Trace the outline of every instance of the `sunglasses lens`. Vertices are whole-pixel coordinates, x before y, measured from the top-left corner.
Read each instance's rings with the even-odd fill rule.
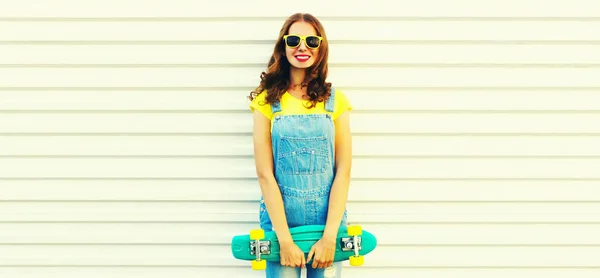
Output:
[[[314,48],[319,46],[320,41],[318,37],[312,36],[310,36],[306,38],[306,43],[308,47]]]
[[[295,47],[299,45],[300,43],[300,37],[296,36],[288,36],[286,42],[287,45],[291,47]]]

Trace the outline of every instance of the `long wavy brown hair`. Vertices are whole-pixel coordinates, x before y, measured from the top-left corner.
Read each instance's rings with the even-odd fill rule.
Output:
[[[307,87],[307,94],[311,104],[308,108],[314,107],[318,102],[322,102],[328,99],[330,95],[331,83],[326,82],[328,71],[328,43],[324,28],[318,19],[311,14],[303,13],[297,13],[290,16],[284,23],[281,29],[266,71],[261,74],[261,82],[250,94],[248,98],[252,100],[258,95],[266,90],[266,103],[271,103],[278,102],[290,86],[290,82],[289,78],[290,72],[290,64],[286,57],[285,48],[286,46],[282,36],[287,35],[292,24],[299,21],[311,24],[316,31],[318,36],[323,38],[319,50],[317,59],[313,65],[306,69],[306,77],[301,87]]]

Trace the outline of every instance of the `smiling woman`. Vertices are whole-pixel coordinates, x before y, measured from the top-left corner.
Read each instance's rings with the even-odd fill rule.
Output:
[[[350,179],[351,147],[349,113],[351,105],[343,93],[335,89],[326,81],[328,70],[328,44],[324,28],[316,18],[309,14],[294,14],[283,24],[266,73],[262,73],[260,85],[250,95],[251,102],[250,107],[254,114],[254,154],[256,170],[262,194],[259,213],[260,227],[266,231],[275,231],[280,245],[280,262],[267,262],[266,277],[299,277],[301,268],[307,267],[307,277],[341,277],[342,263],[333,261],[336,247],[336,236],[340,227],[347,224],[346,204]],[[306,255],[294,242],[289,229],[305,225],[326,225],[322,237]]]
[[[282,27],[269,62],[267,72],[262,72],[260,85],[250,94],[251,101],[258,95],[265,92],[266,103],[273,103],[279,101],[284,94],[289,93],[300,99],[307,99],[310,103],[309,107],[313,107],[319,102],[325,101],[330,95],[331,83],[325,81],[328,75],[328,66],[329,46],[324,28],[318,19],[311,15],[298,13],[289,17]]]

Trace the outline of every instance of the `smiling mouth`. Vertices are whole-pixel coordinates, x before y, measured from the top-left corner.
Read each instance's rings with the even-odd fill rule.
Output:
[[[311,57],[308,55],[296,55],[295,58],[300,61],[306,61]]]

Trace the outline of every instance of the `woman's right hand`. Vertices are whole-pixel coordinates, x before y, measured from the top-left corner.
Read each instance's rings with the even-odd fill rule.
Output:
[[[301,249],[294,243],[290,242],[291,243],[280,243],[280,263],[282,266],[295,267],[300,267],[304,268],[306,264],[306,259]]]

